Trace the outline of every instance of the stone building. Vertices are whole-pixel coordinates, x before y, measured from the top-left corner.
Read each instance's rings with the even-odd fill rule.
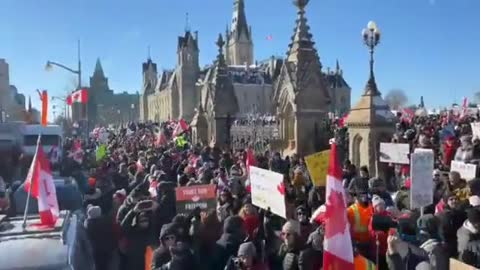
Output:
[[[9,74],[9,66],[5,59],[0,59],[0,122],[11,121],[22,121],[26,120],[27,113],[26,106],[25,96],[23,94],[19,93],[17,89],[14,85],[10,85]]]
[[[371,70],[369,79],[366,85],[364,92],[359,101],[351,110],[347,118],[346,123],[349,134],[349,151],[350,159],[354,165],[358,168],[365,165],[368,169],[370,174],[379,177],[383,177],[384,170],[382,167],[386,165],[379,162],[380,142],[390,142],[395,129],[395,124],[396,118],[390,110],[388,105],[382,98],[375,81],[373,70]]]
[[[88,112],[89,128],[91,129],[96,125],[105,125],[114,124],[118,125],[125,124],[131,121],[137,121],[139,118],[139,94],[131,94],[126,92],[116,93],[109,87],[108,78],[106,77],[101,64],[100,59],[97,59],[93,74],[90,78],[90,87],[86,88],[88,91],[88,102],[86,111]],[[85,110],[81,104],[73,104],[72,109],[72,117],[74,121],[79,122],[86,119]]]
[[[317,51],[314,45],[305,14],[305,8],[309,1],[303,0],[296,0],[294,3],[298,9],[295,31],[277,81],[274,87],[274,94],[273,99],[275,103],[276,113],[280,121],[280,136],[283,141],[288,143],[288,149],[283,154],[296,153],[302,156],[316,152],[322,148],[326,147],[329,138],[325,138],[326,133],[321,131],[326,129],[325,125],[328,115],[331,100],[329,86],[325,77],[321,70],[322,68]]]
[[[343,77],[339,64],[334,72],[323,72],[302,12],[297,28],[301,35],[293,35],[296,40],[292,43],[286,60],[274,57],[260,62],[254,60],[254,45],[252,37],[252,29],[247,23],[244,0],[234,0],[232,22],[222,38],[223,43],[221,55],[225,62],[221,69],[231,82],[238,110],[230,110],[228,116],[230,120],[245,118],[252,114],[271,115],[279,113],[276,107],[288,104],[285,98],[290,99],[292,105],[306,108],[299,111],[297,119],[300,128],[305,128],[309,137],[319,134],[328,111],[339,115],[345,113],[350,107],[350,88]],[[157,71],[157,65],[149,58],[143,65],[143,87],[140,98],[140,119],[144,121],[162,121],[183,118],[189,122],[193,120],[193,124],[213,119],[205,100],[208,99],[206,89],[215,85],[213,71],[218,69],[219,58],[212,64],[200,69],[198,65],[199,52],[198,45],[198,33],[187,30],[178,40],[176,67],[172,70]],[[287,127],[285,122],[283,139],[291,139],[286,131],[292,132],[297,129],[291,124]],[[317,142],[317,147],[301,145],[293,148],[308,152],[321,146]],[[200,140],[210,142],[213,131],[200,130],[200,134],[208,134],[208,137]],[[295,93],[290,95],[280,94],[282,88],[291,88]],[[293,106],[285,109],[291,109],[290,114],[294,114]],[[295,91],[303,93],[296,97]],[[299,79],[300,74],[307,76]],[[279,104],[281,98],[285,104]],[[215,98],[219,103],[223,100]]]

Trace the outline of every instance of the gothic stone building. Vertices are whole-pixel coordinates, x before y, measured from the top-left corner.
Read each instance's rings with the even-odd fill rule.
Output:
[[[139,94],[131,94],[126,92],[116,93],[109,87],[108,78],[106,77],[99,59],[97,59],[94,72],[90,79],[90,87],[87,88],[89,97],[87,107],[87,111],[90,130],[96,125],[100,125],[104,126],[112,124],[117,125],[127,124],[128,122],[138,120],[139,116],[139,110],[138,106],[139,102]],[[86,119],[86,116],[81,105],[79,104],[73,104],[72,109],[72,116],[74,121],[80,122]]]
[[[209,101],[233,105],[229,110],[220,109],[218,114],[231,120],[246,117],[252,113],[280,115],[277,107],[287,105],[286,99],[281,101],[281,88],[294,88],[293,93],[285,96],[293,100],[300,91],[302,98],[290,102],[294,108],[299,101],[306,110],[297,112],[293,107],[291,113],[303,114],[298,120],[319,117],[324,120],[324,113],[331,112],[338,116],[350,110],[350,88],[343,78],[343,73],[337,63],[336,71],[323,73],[303,14],[298,16],[301,20],[297,25],[296,32],[301,31],[292,44],[287,59],[272,58],[261,62],[254,61],[254,47],[251,28],[247,23],[244,0],[234,0],[234,9],[232,21],[221,40],[217,40],[217,46],[221,45],[221,50],[213,64],[201,69],[199,63],[198,33],[187,30],[184,35],[178,38],[176,69],[157,72],[157,65],[150,59],[143,63],[143,90],[140,97],[140,119],[144,121],[162,121],[183,118],[194,123],[205,121],[209,122],[207,141],[213,140],[220,141],[215,136],[214,119],[212,112],[213,105],[208,105]],[[291,123],[287,128],[287,122],[283,124],[284,139],[289,139],[295,130],[316,123],[306,120],[296,129]],[[226,101],[216,95],[219,85],[234,95]],[[307,94],[315,94],[322,104],[309,105],[313,100]],[[321,106],[321,116],[312,111]],[[216,124],[225,125],[224,119]],[[320,123],[317,123],[316,130],[320,130]],[[299,78],[300,75],[308,75],[304,78]],[[202,134],[207,131],[201,130]]]

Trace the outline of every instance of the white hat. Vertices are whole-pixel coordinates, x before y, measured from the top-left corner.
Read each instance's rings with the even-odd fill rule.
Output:
[[[474,207],[479,206],[480,206],[480,197],[476,195],[471,196],[469,197],[469,201],[470,205]]]
[[[294,233],[298,235],[302,234],[301,233],[300,228],[300,224],[298,221],[294,220],[289,220],[284,224],[282,228],[282,232],[287,232]]]
[[[381,204],[385,205],[385,201],[379,196],[378,195],[374,195],[372,198],[372,205],[374,208],[378,205]]]

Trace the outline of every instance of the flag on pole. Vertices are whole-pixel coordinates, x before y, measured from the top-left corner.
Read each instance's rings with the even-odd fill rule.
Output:
[[[158,147],[163,146],[167,144],[167,139],[164,133],[163,128],[160,128],[160,129],[156,135],[155,146]]]
[[[342,169],[338,158],[336,142],[332,142],[331,147],[328,170],[326,188],[326,210],[324,215],[325,225],[324,254],[323,269],[342,270],[354,270],[354,262],[353,251],[347,214],[346,198],[344,189],[342,183]]]
[[[72,105],[74,103],[79,103],[86,104],[88,101],[88,91],[85,89],[81,89],[74,92],[67,97],[66,101],[68,105]]]
[[[180,119],[177,125],[176,126],[172,136],[175,137],[181,135],[182,133],[187,131],[189,127],[188,126],[188,125],[184,119]]]
[[[59,216],[59,208],[56,193],[56,191],[50,167],[49,162],[40,144],[40,140],[38,140],[37,149],[30,168],[26,179],[25,186],[26,192],[32,194],[30,195],[38,200],[38,210],[40,217],[41,225],[51,227],[55,226],[56,221]]]
[[[250,170],[250,166],[256,166],[256,161],[254,153],[252,148],[250,147],[248,147],[246,153],[246,164],[247,176],[248,176],[246,185],[246,189],[248,193],[251,193],[251,187],[249,174]]]

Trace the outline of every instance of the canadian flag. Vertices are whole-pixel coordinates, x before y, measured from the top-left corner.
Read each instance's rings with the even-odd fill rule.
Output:
[[[175,137],[182,134],[184,132],[188,130],[188,125],[184,119],[180,119],[173,133],[173,137]]]
[[[82,148],[80,140],[75,140],[74,142],[71,150],[69,156],[71,158],[79,164],[82,164],[83,162],[84,152]]]
[[[56,191],[50,167],[49,162],[42,148],[38,143],[36,152],[27,176],[25,187],[26,192],[30,192],[31,196],[37,199],[38,203],[38,209],[42,226],[54,227],[59,215],[59,208],[56,193]]]
[[[85,89],[81,89],[74,92],[68,96],[66,101],[68,105],[72,105],[74,103],[79,103],[86,104],[88,101],[88,91]]]
[[[344,189],[342,183],[342,171],[338,156],[336,143],[332,141],[329,162],[326,187],[326,208],[323,217],[325,224],[324,253],[323,269],[350,270],[354,270],[354,262],[353,251],[347,214],[346,198]]]
[[[155,146],[157,147],[162,146],[167,144],[167,139],[162,128],[161,127],[159,131],[156,135]]]

